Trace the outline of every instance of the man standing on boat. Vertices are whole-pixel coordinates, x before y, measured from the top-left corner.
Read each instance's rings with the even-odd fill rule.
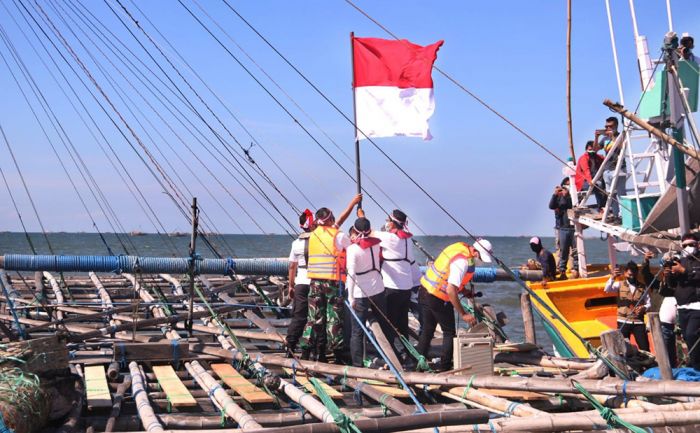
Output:
[[[293,241],[289,259],[289,285],[288,290],[289,298],[293,299],[293,303],[292,320],[287,331],[286,340],[288,355],[292,355],[296,348],[307,321],[308,311],[308,298],[310,281],[307,275],[308,245],[311,234],[315,227],[312,212],[307,209],[299,216],[299,222],[302,232],[297,239]],[[302,359],[309,359],[309,350],[307,349],[302,352]]]
[[[310,280],[308,303],[308,319],[301,340],[302,349],[315,351],[317,361],[326,362],[326,351],[330,350],[334,352],[338,361],[344,358],[342,353],[343,343],[343,320],[344,298],[342,284],[345,280],[345,250],[350,244],[350,238],[338,229],[352,212],[353,208],[361,201],[362,195],[358,194],[351,201],[336,221],[331,209],[321,207],[316,213],[316,227],[311,233],[308,243],[307,275]]]
[[[619,203],[620,197],[626,194],[626,162],[621,151],[622,146],[618,146],[614,153],[608,157],[608,161],[603,169],[603,178],[608,190],[608,202],[610,200],[608,222],[615,222],[619,217]],[[606,119],[604,130],[595,130],[595,136],[596,150],[603,149],[607,155],[611,153],[619,135],[618,129],[619,123],[616,117],[612,116]],[[615,191],[613,194],[612,187],[619,158],[622,158],[621,164],[616,183]]]
[[[662,285],[673,291],[678,306],[677,313],[678,324],[689,351],[689,363],[692,368],[700,371],[700,351],[698,347],[700,339],[700,261],[698,255],[697,240],[692,233],[687,233],[682,236],[681,242],[683,249],[682,257],[676,257],[664,262],[663,271],[664,279]]]
[[[391,335],[386,319],[387,311],[387,301],[381,272],[382,264],[382,255],[380,245],[380,239],[372,236],[370,220],[361,215],[355,222],[353,226],[355,234],[352,239],[352,243],[347,249],[347,283],[348,301],[356,316],[362,324],[369,320],[378,321],[385,336]],[[356,367],[362,367],[364,358],[364,331],[357,320],[352,320],[350,348],[352,365]],[[365,215],[360,209],[359,214]]]
[[[568,177],[562,180],[561,184],[556,187],[549,203],[549,208],[553,210],[555,215],[555,228],[557,231],[557,235],[559,251],[559,261],[558,265],[559,279],[566,279],[567,263],[571,253],[573,260],[573,267],[572,272],[575,279],[577,277],[578,261],[578,256],[574,241],[575,229],[568,216],[568,210],[572,208],[572,201],[569,189],[569,185],[570,181]]]
[[[383,260],[381,268],[381,274],[386,292],[387,310],[387,317],[389,321],[400,335],[408,339],[408,326],[409,312],[411,301],[412,289],[420,284],[420,272],[416,263],[411,239],[412,235],[407,229],[408,219],[406,214],[400,210],[394,209],[386,220],[385,231],[375,231],[372,235],[381,240],[380,244]],[[396,348],[402,347],[401,343],[395,344],[395,339],[401,337],[391,328],[387,337]],[[399,354],[405,351],[398,350]]]
[[[645,314],[651,307],[651,300],[645,285],[638,280],[638,265],[633,261],[629,261],[623,271],[618,268],[614,269],[604,289],[605,293],[617,293],[617,322],[618,328],[624,337],[629,339],[630,335],[634,335],[636,343],[639,349],[646,351],[650,350],[649,342],[644,319]],[[654,278],[649,269],[649,258],[645,255],[642,271],[644,281],[651,282]]]
[[[451,369],[453,356],[453,339],[456,335],[455,310],[465,322],[471,326],[476,325],[476,318],[471,314],[465,311],[459,299],[459,292],[463,291],[472,279],[475,268],[475,259],[480,258],[483,262],[490,263],[492,259],[490,254],[492,248],[490,242],[479,238],[473,247],[463,242],[457,242],[446,247],[440,254],[434,262],[430,263],[425,274],[421,279],[421,287],[419,293],[419,302],[421,306],[423,321],[417,349],[420,354],[428,358],[430,346],[437,324],[440,324],[443,334],[443,338],[439,370],[446,371]]]

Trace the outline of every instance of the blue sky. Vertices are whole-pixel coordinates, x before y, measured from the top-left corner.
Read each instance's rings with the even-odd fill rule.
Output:
[[[564,159],[568,156],[565,100],[566,2],[480,2],[358,1],[358,6],[401,37],[422,45],[445,39],[436,64]],[[376,142],[472,232],[493,235],[550,234],[554,219],[547,205],[552,188],[562,177],[559,163],[435,72],[436,112],[431,122],[432,142],[403,138],[381,139]],[[252,156],[297,208],[327,206],[339,212],[355,191],[355,185],[194,20],[177,1],[138,2],[142,11],[181,53],[312,202],[308,203],[257,146],[252,148]],[[70,25],[75,35],[61,22],[53,1],[40,2],[120,112],[169,174],[178,173],[204,208],[215,229],[224,232],[280,232],[279,215],[269,205],[259,206],[228,172],[219,146],[211,157],[189,131],[161,106],[113,55],[108,56],[137,88],[132,89],[80,31],[89,27]],[[231,2],[233,6],[340,108],[349,115],[352,109],[349,33],[353,30],[357,36],[388,37],[384,32],[343,1]],[[0,61],[0,85],[3,90],[0,120],[15,151],[46,228],[53,231],[95,231],[91,222],[4,63]],[[351,156],[353,151],[353,128],[218,0],[201,1],[201,5],[253,59],[287,91],[326,133],[321,132],[208,20],[208,25],[317,139],[354,174],[354,167],[325,135],[329,136]],[[605,98],[619,100],[604,1],[573,2],[573,98],[574,138],[578,152],[610,113],[600,102]],[[4,2],[0,23],[19,52],[125,229],[152,232],[152,225],[15,24],[13,16],[25,32],[31,31],[12,2]],[[363,169],[410,215],[414,231],[435,234],[461,234],[461,230],[370,145],[363,142]],[[52,53],[167,230],[187,231],[187,222],[62,60]],[[612,7],[626,105],[633,107],[641,94],[628,1],[614,0]],[[649,39],[650,51],[654,57],[668,28],[664,0],[637,2],[638,30]],[[111,231],[108,223],[43,113],[39,114],[100,230]],[[115,35],[153,68],[153,64],[103,2],[83,2]],[[243,146],[252,139],[192,74],[177,61],[176,64]],[[4,148],[0,166],[10,178],[10,185],[29,230],[39,229],[14,168]],[[700,10],[694,1],[673,1],[673,26],[678,33],[699,29]],[[129,26],[193,103],[234,148],[238,147],[133,25]],[[4,185],[0,189],[0,230],[21,230]],[[130,1],[123,3],[136,16],[150,35],[174,58],[162,39]],[[275,205],[293,222],[297,216],[278,194],[264,186]],[[394,207],[367,179],[363,182],[384,207]],[[385,216],[367,199],[367,216],[379,223]],[[226,209],[221,209],[183,164],[187,164]],[[188,153],[178,134],[215,175],[216,179]],[[190,113],[189,120],[215,141],[202,122]],[[17,74],[6,45],[0,41],[0,51]],[[104,69],[104,75],[78,41],[83,42]],[[164,152],[173,168],[157,153],[150,137]],[[182,1],[206,20],[192,0]],[[44,52],[39,52],[53,73],[57,72]],[[150,102],[168,125],[147,107]],[[233,197],[241,203],[252,219],[233,202]]]

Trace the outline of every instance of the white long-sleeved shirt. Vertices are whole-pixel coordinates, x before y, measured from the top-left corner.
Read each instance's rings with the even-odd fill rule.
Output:
[[[352,244],[346,249],[347,259],[347,280],[346,284],[348,292],[348,298],[351,304],[355,298],[364,298],[373,296],[384,292],[384,286],[381,273],[380,271],[373,271],[358,275],[356,274],[367,271],[373,268],[372,255],[374,258],[374,268],[380,270],[380,258],[381,250],[379,244],[363,250],[358,244]]]
[[[310,284],[310,280],[307,276],[306,261],[304,252],[306,243],[309,239],[297,239],[293,241],[289,257],[289,262],[293,262],[298,264],[294,283],[298,285],[301,284]]]
[[[621,282],[616,280],[612,277],[610,277],[605,286],[604,291],[607,293],[618,293],[620,288]],[[651,307],[651,300],[647,292],[642,299],[639,305],[644,306],[647,311],[649,311]],[[636,290],[644,290],[644,287],[636,287],[635,285],[628,282],[630,292],[634,294]],[[641,323],[637,320],[627,319],[623,319],[618,317],[618,322],[627,323]]]
[[[409,290],[413,287],[419,284],[420,275],[418,275],[418,283],[416,283],[415,274],[420,272],[414,258],[413,246],[410,239],[403,239],[391,232],[374,232],[373,236],[381,240],[380,245],[384,259],[382,266],[382,276],[385,288],[404,290]],[[389,259],[405,259],[407,260],[386,260]]]

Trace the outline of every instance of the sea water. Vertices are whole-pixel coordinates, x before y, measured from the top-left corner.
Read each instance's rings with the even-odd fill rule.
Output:
[[[104,234],[104,242],[97,233],[48,233],[47,237],[56,254],[77,255],[108,255],[106,243],[114,254],[124,254],[148,256],[184,257],[188,255],[189,237],[146,234],[137,236]],[[221,255],[243,258],[258,257],[288,257],[292,238],[287,235],[208,235],[207,239]],[[504,328],[511,341],[522,341],[524,337],[519,299],[522,288],[515,282],[496,282],[488,284],[476,284],[476,289],[484,295],[476,300],[482,304],[490,304],[497,310],[506,313],[510,323]],[[535,256],[529,247],[529,237],[514,237],[484,236],[492,242],[494,254],[510,267],[517,267]],[[32,254],[25,234],[4,232],[0,236],[0,254],[16,253]],[[464,236],[417,236],[416,240],[434,257],[446,246],[457,241],[468,241]],[[608,263],[607,243],[597,238],[586,239],[586,250],[589,263]],[[43,234],[32,233],[30,237],[39,254],[50,254]],[[536,318],[537,343],[547,346],[552,346],[540,322]],[[197,252],[204,257],[216,256],[200,237],[197,242]],[[543,245],[554,252],[554,237],[542,237]],[[424,264],[427,257],[416,249],[415,254],[419,263]],[[623,264],[631,258],[626,254],[618,253],[618,261]]]

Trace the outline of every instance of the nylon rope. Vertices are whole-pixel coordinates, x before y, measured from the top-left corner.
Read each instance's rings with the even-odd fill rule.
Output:
[[[646,433],[645,429],[638,427],[631,423],[622,420],[615,412],[612,408],[605,407],[577,381],[572,379],[571,383],[599,413],[600,415],[605,421],[609,427],[614,429],[619,428],[625,428],[634,433]]]

